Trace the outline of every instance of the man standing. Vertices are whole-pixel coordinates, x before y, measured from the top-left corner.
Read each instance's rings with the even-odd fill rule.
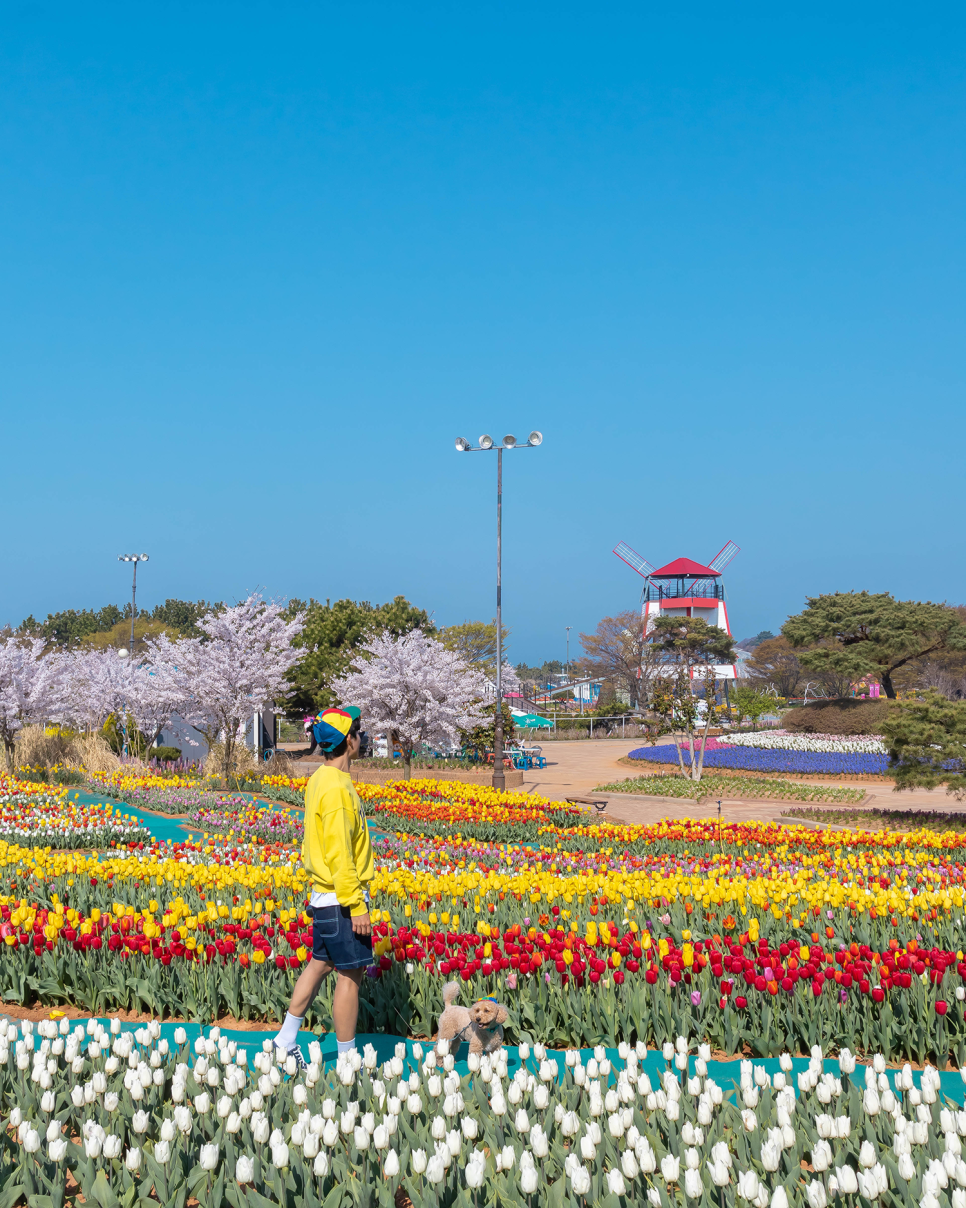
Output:
[[[338,974],[332,1012],[339,1054],[354,1049],[361,979],[373,959],[367,887],[374,875],[373,857],[363,807],[349,774],[349,763],[358,756],[361,743],[359,709],[352,707],[323,710],[312,729],[325,761],[306,785],[302,861],[312,881],[313,946],[311,959],[297,981],[284,1023],[274,1040],[280,1059],[293,1055],[300,1070],[306,1065],[297,1040],[300,1025],[325,976],[335,969]]]

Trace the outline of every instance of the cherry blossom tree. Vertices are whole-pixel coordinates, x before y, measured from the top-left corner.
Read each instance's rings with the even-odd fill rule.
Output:
[[[118,709],[119,683],[122,674],[117,653],[114,649],[82,649],[72,651],[62,656],[63,670],[62,679],[61,718],[79,729],[92,732],[100,728],[111,713]]]
[[[252,714],[282,694],[287,686],[285,675],[303,653],[291,644],[304,626],[304,612],[286,621],[281,605],[254,593],[236,606],[206,615],[196,623],[206,636],[200,639],[184,639],[163,645],[159,640],[149,644],[149,653],[159,689],[182,703],[176,711],[202,734],[210,746],[223,742],[223,774],[229,777],[238,743]]]
[[[486,692],[486,678],[438,641],[416,630],[396,639],[386,634],[372,639],[360,651],[369,661],[358,660],[358,665],[331,685],[343,703],[360,707],[367,728],[387,730],[391,748],[398,741],[402,753],[406,780],[411,777],[413,752],[422,744],[437,745],[457,743],[459,731],[472,729],[485,719],[481,704]]]
[[[0,644],[0,738],[4,744],[8,766],[12,771],[16,735],[24,726],[47,719],[59,708],[63,669],[61,657],[55,653],[45,655],[46,646],[42,639],[11,636]]]

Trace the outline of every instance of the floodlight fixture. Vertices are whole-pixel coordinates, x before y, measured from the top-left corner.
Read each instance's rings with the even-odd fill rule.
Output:
[[[503,446],[508,449],[513,449],[517,443],[515,436],[511,435],[506,435],[503,439]]]
[[[488,450],[492,448],[494,444],[492,437],[486,434],[479,437],[479,445],[481,449]]]
[[[542,443],[543,437],[541,432],[534,430],[529,435],[528,442],[530,446],[538,446]]]
[[[456,450],[461,452],[470,450],[470,444],[465,438],[457,437],[455,443]]]

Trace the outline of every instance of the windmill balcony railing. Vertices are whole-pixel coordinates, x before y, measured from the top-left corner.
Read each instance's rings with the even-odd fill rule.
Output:
[[[671,599],[695,598],[723,600],[725,596],[723,586],[710,580],[700,580],[685,582],[671,582],[664,584],[651,583],[644,591],[644,601],[661,601]]]

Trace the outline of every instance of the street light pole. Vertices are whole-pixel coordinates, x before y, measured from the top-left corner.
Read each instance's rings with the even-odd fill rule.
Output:
[[[536,447],[542,443],[542,433],[533,430],[525,444],[518,444],[514,436],[506,435],[501,445],[496,445],[490,436],[484,435],[479,438],[479,445],[474,447],[462,437],[456,438],[455,445],[458,452],[477,451],[492,451],[495,447],[497,454],[497,563],[496,586],[496,697],[494,739],[494,767],[492,784],[495,789],[505,790],[503,714],[502,716],[502,663],[503,659],[502,644],[502,454],[504,450]]]
[[[138,562],[148,562],[149,556],[143,553],[139,555],[126,555],[118,556],[119,561],[129,562],[133,563],[131,629],[130,650],[132,658],[134,653],[134,624],[136,616],[136,570]]]
[[[504,739],[502,705],[502,526],[502,460],[503,446],[497,449],[497,569],[496,592],[496,700],[494,742],[494,764],[493,787],[501,790],[505,789],[505,775],[503,761]]]
[[[573,626],[565,626],[567,636],[566,641],[566,662],[565,671],[568,682],[570,678],[569,659],[569,634]]]

